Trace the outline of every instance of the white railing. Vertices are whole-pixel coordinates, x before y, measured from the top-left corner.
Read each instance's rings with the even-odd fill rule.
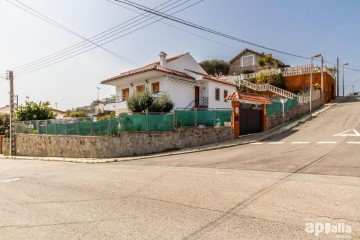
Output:
[[[284,97],[292,99],[296,97],[298,98],[299,105],[300,104],[305,104],[310,102],[310,98],[309,93],[304,94],[300,95],[297,95],[288,91],[282,89],[269,84],[255,84],[245,80],[239,80],[238,83],[250,89],[257,91],[269,91],[277,94]],[[321,98],[321,91],[319,90],[314,90],[312,93],[312,101],[317,100]]]
[[[256,91],[270,91],[277,94],[282,96],[285,97],[293,99],[296,95],[292,93],[282,89],[269,84],[255,84],[245,80],[239,80],[239,84]]]
[[[307,65],[303,65],[292,67],[288,67],[280,69],[267,71],[265,74],[271,75],[272,74],[277,74],[282,73],[284,77],[285,76],[294,76],[306,74],[310,74],[311,70],[312,69],[312,73],[319,73],[321,72],[321,68],[322,67],[313,65],[313,69],[312,67],[311,69],[311,64],[305,64]],[[240,80],[244,80],[257,78],[259,75],[259,71],[258,73],[240,74],[239,76]],[[325,66],[324,67],[324,72],[328,73],[331,76],[335,78],[334,74]],[[263,72],[260,74],[264,74],[265,73]]]

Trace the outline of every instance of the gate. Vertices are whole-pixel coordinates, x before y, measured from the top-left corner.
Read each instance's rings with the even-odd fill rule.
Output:
[[[244,135],[253,133],[257,133],[262,131],[262,110],[257,110],[250,108],[241,108],[240,113],[240,135]]]

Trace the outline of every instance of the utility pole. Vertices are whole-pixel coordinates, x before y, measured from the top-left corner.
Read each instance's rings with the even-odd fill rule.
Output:
[[[324,59],[322,55],[321,60],[321,98],[324,104],[324,81],[323,77],[324,67]]]
[[[13,77],[13,73],[12,71],[8,71],[8,79],[10,82],[10,154],[11,156],[16,155],[15,135],[15,122],[14,116],[15,118],[14,112],[15,108],[14,107],[14,96]]]
[[[345,96],[345,89],[344,74],[344,66],[349,65],[349,63],[344,63],[346,64],[342,64],[342,86],[343,96]]]
[[[339,59],[337,56],[337,65],[336,69],[337,77],[336,75],[337,85],[337,97],[339,97]]]

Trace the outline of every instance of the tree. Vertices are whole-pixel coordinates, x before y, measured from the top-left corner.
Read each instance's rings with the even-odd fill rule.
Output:
[[[335,74],[337,72],[337,68],[335,67],[331,67],[327,69],[333,74]]]
[[[212,60],[207,60],[200,62],[200,66],[210,75],[227,75],[229,72],[230,67],[230,63],[223,60],[220,60],[214,59]]]
[[[168,94],[164,94],[159,97],[154,98],[153,104],[149,107],[149,112],[169,112],[173,109],[175,105]]]
[[[4,135],[8,138],[9,137],[10,125],[10,118],[9,114],[0,114],[0,135]],[[1,141],[0,143],[1,145]]]
[[[272,72],[269,70],[262,70],[258,72],[255,83],[258,84],[270,84],[283,89],[286,89],[285,81],[283,76],[282,73],[276,74]]]
[[[271,68],[271,67],[275,66],[276,62],[276,61],[272,56],[271,54],[268,54],[258,60],[258,62],[259,66],[263,68],[268,67],[269,71]]]
[[[128,98],[127,103],[128,109],[133,112],[144,112],[148,111],[149,107],[153,104],[154,99],[151,94],[149,90],[146,88],[144,91],[140,92],[135,92]]]
[[[49,102],[41,102],[37,103],[33,102],[26,102],[26,106],[19,106],[18,110],[16,112],[16,118],[18,121],[39,120],[54,119],[56,116],[52,110],[52,109]]]
[[[136,92],[132,94],[131,95],[128,99],[127,102],[128,107],[131,112],[169,112],[174,108],[174,104],[170,97],[167,93],[157,96],[152,95],[148,89],[146,89],[142,92]]]

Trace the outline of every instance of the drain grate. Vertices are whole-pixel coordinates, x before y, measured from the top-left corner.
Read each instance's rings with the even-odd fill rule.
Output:
[[[2,183],[7,183],[17,181],[21,179],[20,177],[14,177],[16,178],[11,178],[0,181]]]

